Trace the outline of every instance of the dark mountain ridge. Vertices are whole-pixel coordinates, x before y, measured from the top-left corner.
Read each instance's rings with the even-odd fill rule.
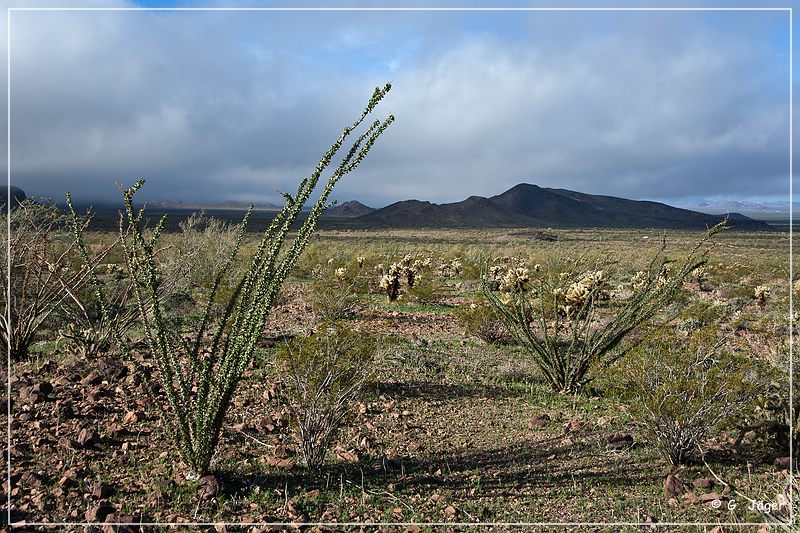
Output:
[[[543,227],[583,228],[587,227],[616,228],[706,229],[720,222],[725,215],[711,215],[674,207],[658,202],[632,200],[609,196],[588,194],[562,189],[552,189],[524,183],[515,186],[501,194],[487,198],[474,195],[460,202],[437,204],[415,200],[400,201],[352,220],[357,223],[370,226],[407,228],[412,227],[458,227],[475,228],[532,226]],[[751,231],[773,231],[772,226],[737,213],[730,213],[730,223],[735,229]]]
[[[337,205],[328,209],[324,212],[323,216],[328,217],[357,217],[375,211],[375,209],[365,205],[355,200],[351,200],[340,205]]]

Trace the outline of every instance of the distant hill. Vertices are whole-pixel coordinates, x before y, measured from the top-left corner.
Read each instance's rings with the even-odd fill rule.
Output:
[[[11,200],[11,205],[12,209],[20,205],[27,197],[25,192],[21,188],[14,186],[0,186],[0,207],[5,207],[10,192]]]
[[[352,200],[331,208],[325,211],[324,216],[329,217],[358,217],[375,211],[375,209],[367,206],[355,200]]]
[[[472,196],[460,202],[441,204],[412,200],[402,201],[358,217],[353,221],[364,225],[384,227],[564,227],[698,229],[709,227],[721,221],[723,217],[672,207],[658,202],[630,200],[616,197],[586,194],[562,189],[544,188],[530,184],[519,184],[503,193],[489,198]],[[733,212],[729,220],[736,229],[752,231],[770,231],[774,229],[767,224]]]
[[[192,209],[196,210],[209,209],[232,209],[245,210],[252,204],[248,202],[234,201],[210,202],[205,203],[201,202],[165,201],[151,202],[150,206],[161,209]],[[278,211],[282,207],[268,202],[255,205],[254,208],[257,210]]]
[[[751,218],[758,220],[763,220],[768,222],[774,220],[789,220],[790,205],[788,199],[784,201],[756,202],[727,200],[708,200],[689,205],[684,205],[685,208],[704,213],[708,213],[712,214],[733,212],[742,214]],[[800,202],[795,202],[792,203],[793,212],[800,210]]]

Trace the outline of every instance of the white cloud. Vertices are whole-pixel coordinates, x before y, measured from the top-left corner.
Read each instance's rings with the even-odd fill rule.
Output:
[[[273,189],[291,189],[296,179],[312,170],[320,154],[358,112],[374,86],[392,78],[394,89],[380,111],[395,113],[398,119],[361,168],[337,186],[337,197],[381,204],[411,197],[441,201],[461,199],[472,194],[494,195],[523,180],[547,186],[640,198],[668,199],[686,196],[781,194],[785,188],[787,131],[786,78],[778,52],[762,33],[784,27],[763,19],[726,26],[725,21],[691,16],[637,19],[592,16],[547,18],[535,13],[490,21],[456,14],[170,13],[13,13],[13,172],[28,193],[60,196],[66,188],[91,200],[116,198],[115,182],[148,178],[143,197],[194,200],[206,197],[276,199]]]

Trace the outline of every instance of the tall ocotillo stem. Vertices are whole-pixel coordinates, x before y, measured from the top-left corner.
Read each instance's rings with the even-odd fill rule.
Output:
[[[321,215],[329,205],[328,199],[336,183],[360,164],[378,139],[394,121],[394,116],[372,122],[366,130],[357,137],[328,178],[309,214],[291,241],[286,243],[290,230],[323,175],[350,136],[374,110],[392,87],[389,83],[382,88],[376,88],[365,109],[355,122],[344,129],[338,139],[322,157],[310,177],[302,179],[294,195],[283,193],[285,203],[262,236],[248,270],[235,284],[234,292],[224,303],[222,317],[213,319],[213,303],[224,278],[239,252],[252,208],[245,215],[233,250],[214,279],[201,320],[189,340],[173,332],[160,305],[160,276],[156,258],[156,245],[163,230],[166,216],[162,218],[148,236],[143,231],[144,210],[134,210],[133,197],[145,181],[140,180],[124,192],[125,209],[119,220],[120,239],[129,272],[134,283],[134,297],[149,353],[155,360],[158,377],[167,400],[163,407],[164,418],[172,427],[181,456],[195,475],[204,475],[208,470],[217,445],[225,415],[237,385],[254,352],[280,288],[308,243]],[[68,192],[67,199],[72,216],[74,237],[84,261],[89,261],[80,228]],[[92,273],[92,283],[103,314],[108,316],[108,306],[98,277]],[[113,335],[125,354],[132,353],[123,332],[116,329]],[[142,371],[143,378],[149,381],[149,373]]]

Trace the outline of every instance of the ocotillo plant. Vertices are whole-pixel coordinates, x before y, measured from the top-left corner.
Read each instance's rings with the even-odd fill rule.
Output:
[[[614,307],[605,310],[601,302],[607,297],[606,287],[607,279],[602,269],[582,274],[575,272],[558,273],[549,268],[534,276],[524,267],[510,268],[500,285],[501,297],[485,282],[482,291],[507,330],[531,357],[553,390],[562,393],[577,393],[591,378],[595,370],[608,366],[624,354],[629,347],[622,347],[623,341],[638,327],[650,321],[672,301],[691,272],[707,262],[705,251],[700,250],[703,244],[728,224],[726,220],[707,231],[708,235],[695,246],[671,274],[664,248],[653,258],[647,271],[640,274],[635,282],[632,296],[615,303]]]
[[[264,233],[248,269],[235,285],[236,289],[226,301],[221,318],[214,320],[212,308],[223,279],[237,256],[252,207],[245,216],[235,246],[213,281],[199,325],[188,339],[173,333],[160,303],[160,276],[155,255],[156,246],[165,224],[165,215],[147,236],[142,231],[144,209],[134,210],[133,196],[143,183],[142,179],[124,192],[125,213],[120,215],[120,237],[127,261],[127,268],[135,283],[134,297],[148,349],[154,360],[167,405],[160,405],[164,420],[173,427],[177,446],[183,460],[191,470],[192,478],[209,472],[225,415],[242,374],[252,357],[279,289],[308,243],[320,216],[329,205],[328,200],[334,186],[343,176],[356,168],[394,119],[392,115],[382,121],[376,120],[355,140],[330,176],[304,222],[290,242],[285,242],[290,229],[324,173],[349,136],[356,130],[390,90],[391,84],[376,89],[361,116],[343,132],[321,159],[310,177],[302,179],[295,194],[283,193],[286,202]],[[80,228],[68,192],[67,201],[72,215],[75,240],[84,259],[89,261]],[[92,282],[103,313],[108,314],[108,308],[102,286],[93,275]],[[122,331],[115,330],[115,339],[130,353]],[[142,371],[143,378],[148,379],[147,373]]]

